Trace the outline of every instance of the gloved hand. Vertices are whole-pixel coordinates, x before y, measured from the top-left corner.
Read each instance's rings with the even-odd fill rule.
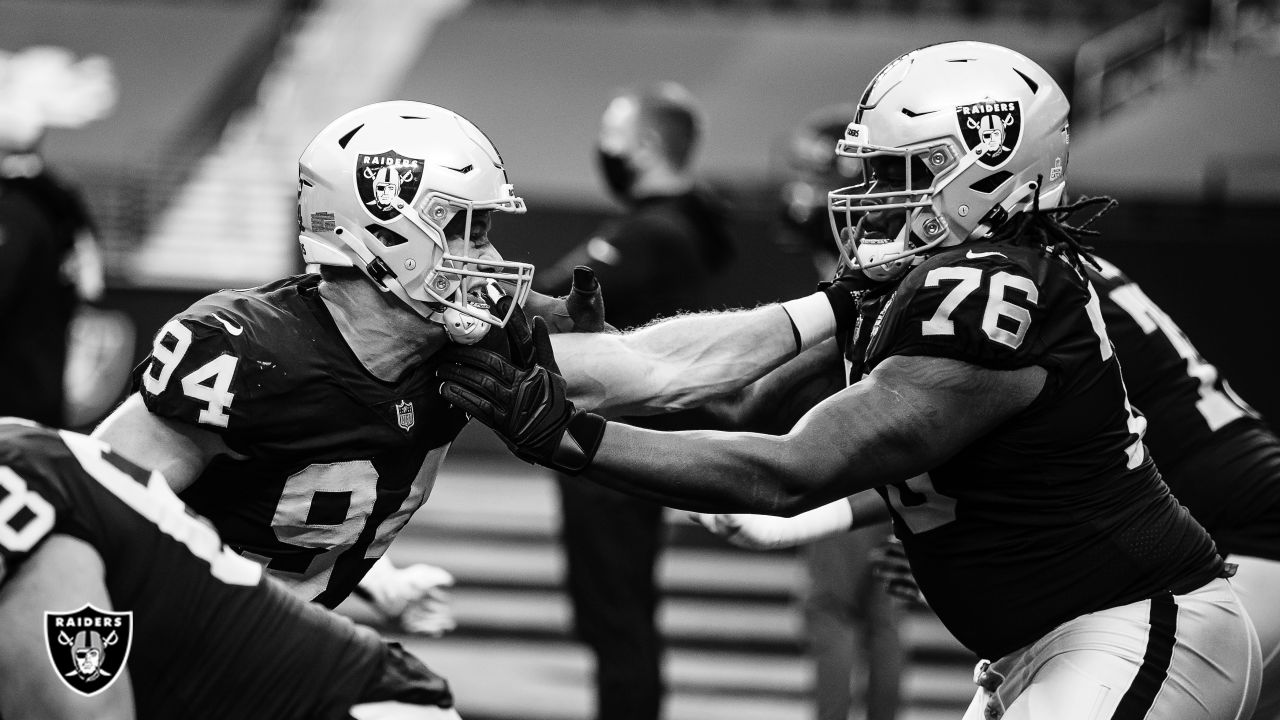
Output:
[[[887,592],[894,597],[916,604],[927,606],[927,601],[921,592],[916,582],[901,542],[895,538],[891,538],[871,551],[871,560],[873,572],[885,583]]]
[[[616,330],[605,321],[605,308],[600,284],[592,269],[586,266],[578,266],[574,268],[572,288],[565,301],[567,314],[572,322],[572,332],[603,332]]]
[[[600,285],[592,269],[586,266],[578,266],[574,268],[571,290],[567,296],[555,298],[537,293],[530,293],[522,309],[528,317],[540,317],[546,322],[551,333],[582,332],[617,332],[605,320],[605,309]]]
[[[418,564],[397,568],[384,557],[373,566],[359,584],[360,593],[387,617],[395,620],[404,631],[414,634],[438,637],[456,628],[448,592],[444,589],[454,584],[454,577],[444,569],[426,564]]]
[[[766,549],[754,547],[749,537],[745,543],[739,536],[742,529],[742,524],[740,520],[741,515],[735,514],[720,514],[696,512],[688,512],[689,518],[713,534],[726,540],[732,544],[741,547],[746,547],[752,549]]]
[[[491,351],[478,348],[451,348],[437,372],[443,397],[492,429],[519,458],[569,474],[577,474],[589,465],[603,437],[605,421],[602,417],[576,409],[568,398],[564,379],[559,375],[545,321],[540,317],[534,317],[532,330],[516,312],[506,326],[513,356],[509,359]],[[498,302],[509,302],[509,297]]]
[[[423,663],[421,659],[405,650],[400,643],[388,641],[385,646],[381,670],[366,684],[358,699],[359,703],[349,709],[350,716],[358,720],[402,720],[406,718],[417,720],[459,720],[454,704],[454,699],[448,681]]]
[[[884,283],[872,280],[865,275],[862,271],[840,266],[832,280],[819,283],[818,290],[824,293],[831,304],[837,322],[836,337],[847,338],[857,320],[863,295],[868,291],[884,285]]]

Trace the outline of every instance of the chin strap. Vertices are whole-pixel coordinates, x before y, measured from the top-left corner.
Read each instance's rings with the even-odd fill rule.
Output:
[[[433,313],[429,319],[441,325],[452,342],[463,345],[472,345],[484,338],[492,326],[488,323],[461,312],[453,308],[447,308],[441,312]]]
[[[975,227],[966,240],[984,237],[994,229],[1000,226],[1015,212],[1030,209],[1037,201],[1040,184],[1038,180],[1029,181],[1011,193],[1000,203],[987,212]]]

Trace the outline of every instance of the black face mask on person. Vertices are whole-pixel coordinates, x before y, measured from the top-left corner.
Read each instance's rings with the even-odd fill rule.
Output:
[[[597,156],[601,172],[611,192],[620,199],[626,201],[632,199],[632,192],[637,176],[637,170],[628,155],[613,154],[597,147]]]

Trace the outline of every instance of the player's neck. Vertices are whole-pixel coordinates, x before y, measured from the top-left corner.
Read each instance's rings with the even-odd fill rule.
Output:
[[[403,305],[393,296],[380,292],[365,278],[324,279],[319,286],[320,296],[347,344],[368,371],[379,379],[390,382],[398,379],[419,362],[448,342],[442,329]]]

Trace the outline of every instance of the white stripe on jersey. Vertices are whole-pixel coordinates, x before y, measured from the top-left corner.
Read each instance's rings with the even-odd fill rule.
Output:
[[[209,563],[211,575],[229,585],[254,586],[260,582],[262,566],[236,554],[222,543],[213,527],[189,514],[185,505],[170,489],[166,480],[158,473],[152,472],[144,486],[106,460],[101,453],[110,448],[91,437],[59,430],[59,435],[84,469],[104,487],[132,509],[155,524],[159,530],[181,543],[196,557]]]

